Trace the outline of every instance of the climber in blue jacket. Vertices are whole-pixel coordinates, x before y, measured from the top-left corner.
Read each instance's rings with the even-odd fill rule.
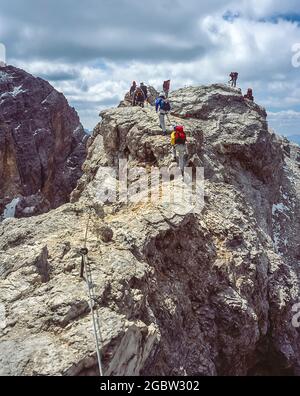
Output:
[[[166,136],[166,127],[165,118],[168,113],[171,109],[170,103],[169,102],[166,98],[164,93],[161,93],[159,97],[156,100],[155,104],[156,108],[156,110],[157,114],[159,110],[159,115],[160,127],[162,128],[164,136],[165,134]]]

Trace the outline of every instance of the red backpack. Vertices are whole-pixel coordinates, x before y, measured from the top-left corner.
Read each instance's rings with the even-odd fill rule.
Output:
[[[140,87],[138,87],[135,92],[136,100],[136,101],[141,102],[139,101],[144,101],[145,99],[144,93]]]
[[[186,144],[186,135],[182,126],[177,126],[175,130],[175,144]]]

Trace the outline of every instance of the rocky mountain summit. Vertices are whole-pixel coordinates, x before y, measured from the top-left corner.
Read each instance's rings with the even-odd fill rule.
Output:
[[[34,77],[24,71],[11,66],[0,67],[0,212],[0,216],[9,217],[16,215],[18,217],[26,217],[46,212],[68,202],[71,191],[76,187],[77,180],[82,176],[81,168],[86,156],[85,149],[87,138],[76,111],[68,105],[67,101],[63,95],[55,90],[49,83],[39,78]]]
[[[293,307],[300,299],[300,240],[299,224],[300,206],[300,148],[278,137],[268,129],[266,110],[250,101],[244,100],[240,91],[221,85],[176,90],[170,97],[173,108],[168,127],[177,124],[184,125],[188,135],[188,165],[196,173],[198,168],[204,168],[205,183],[204,206],[202,211],[187,210],[185,202],[174,206],[163,199],[146,177],[138,187],[137,167],[144,170],[144,175],[155,166],[174,169],[169,138],[162,136],[155,110],[150,106],[143,109],[125,106],[104,111],[90,141],[83,175],[72,195],[71,202],[40,216],[27,219],[7,219],[0,224],[0,304],[3,308],[0,324],[0,375],[99,375],[85,281],[79,277],[81,258],[79,251],[86,238],[96,297],[95,304],[101,320],[103,367],[107,375],[300,375],[300,345],[299,330],[295,325]],[[124,170],[125,160],[130,170],[127,176],[130,194],[113,193],[122,184],[116,170]],[[184,186],[184,181],[173,180],[173,185]]]

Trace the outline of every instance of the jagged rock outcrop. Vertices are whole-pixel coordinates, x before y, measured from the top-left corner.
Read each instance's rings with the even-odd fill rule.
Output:
[[[268,130],[265,109],[243,99],[240,91],[219,85],[189,88],[172,93],[170,100],[174,106],[169,126],[179,123],[184,125],[188,133],[188,163],[193,169],[205,167],[205,204],[202,211],[193,211],[184,201],[174,206],[152,187],[147,191],[149,178],[144,177],[138,189],[139,176],[135,172],[137,166],[147,171],[153,165],[174,169],[168,137],[161,137],[155,110],[125,107],[101,112],[102,120],[94,131],[82,177],[72,195],[72,202],[41,216],[23,220],[7,219],[0,226],[0,299],[6,314],[0,325],[0,373],[11,375],[96,375],[98,371],[85,282],[79,278],[80,262],[79,248],[84,244],[86,225],[90,216],[87,242],[96,294],[96,303],[102,322],[102,352],[105,375],[231,375],[300,374],[300,353],[299,330],[293,326],[293,306],[300,300],[299,271],[299,240],[300,188],[299,147],[286,142]],[[115,169],[123,168],[125,159],[129,165],[128,181],[131,194],[123,199],[116,195],[117,203],[107,198],[121,181],[116,178]],[[179,178],[172,183],[180,189],[185,185]]]
[[[34,77],[24,71],[11,66],[0,68],[0,177],[1,181],[0,190],[0,217],[5,211],[5,217],[15,215],[19,217],[40,214],[67,202],[71,193],[82,174],[81,168],[86,156],[86,135],[75,110],[69,106],[67,101],[63,95],[55,90],[49,83],[39,78]]]

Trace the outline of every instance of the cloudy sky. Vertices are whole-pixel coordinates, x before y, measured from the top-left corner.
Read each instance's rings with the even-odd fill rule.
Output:
[[[98,114],[101,109],[118,103],[134,79],[148,83],[159,89],[163,80],[171,77],[174,89],[186,85],[207,84],[217,82],[227,82],[229,71],[236,70],[240,72],[240,84],[243,90],[253,86],[256,101],[268,108],[270,125],[286,136],[300,135],[300,66],[300,53],[300,8],[299,0],[231,0],[151,0],[82,0],[1,0],[0,13],[0,41],[7,47],[7,61],[47,80],[66,95],[70,102],[78,111],[85,128],[93,129],[99,119]]]

